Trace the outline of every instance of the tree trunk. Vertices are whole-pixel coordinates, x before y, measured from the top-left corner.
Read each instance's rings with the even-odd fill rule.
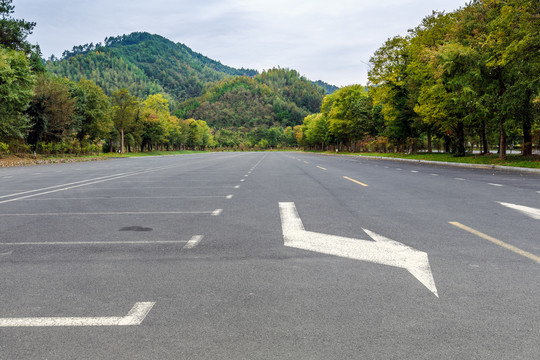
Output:
[[[463,122],[459,121],[456,128],[457,141],[456,148],[454,156],[458,157],[462,157],[465,156],[465,143],[464,126]]]
[[[125,129],[121,128],[121,153],[124,153],[124,130]]]
[[[482,123],[482,132],[481,134],[482,138],[483,154],[488,154],[489,152],[489,147],[487,135],[487,125],[485,120],[483,120]]]
[[[506,133],[504,127],[504,120],[501,109],[498,110],[501,111],[499,122],[500,137],[499,148],[499,159],[504,160],[507,158],[507,153],[506,155],[507,147],[507,138]],[[499,96],[501,100],[505,94],[506,88],[502,76],[502,72],[499,67],[496,72],[499,84]]]
[[[408,155],[410,155],[414,154],[415,149],[414,148],[414,140],[411,139],[409,143],[408,151]]]
[[[503,123],[503,119],[502,116],[499,122],[500,132],[499,154],[499,159],[504,161],[507,157],[506,150],[507,152],[507,138]]]
[[[522,155],[524,156],[528,156],[532,155],[533,146],[532,145],[532,120],[530,115],[530,111],[527,111],[525,115],[524,113],[522,128],[523,128],[523,138]]]
[[[427,142],[428,140],[427,147],[428,153],[430,153],[430,155],[433,151],[432,146],[432,132],[431,127],[428,127],[427,132]]]
[[[444,152],[446,153],[450,153],[451,151],[451,141],[450,137],[445,135],[444,138]]]

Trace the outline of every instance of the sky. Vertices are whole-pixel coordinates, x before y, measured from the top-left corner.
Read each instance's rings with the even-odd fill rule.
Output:
[[[177,43],[185,44],[193,50],[226,65],[238,68],[244,67],[261,71],[276,67],[295,69],[310,80],[322,80],[336,86],[356,84],[366,85],[370,57],[387,39],[397,35],[405,35],[408,29],[416,27],[424,17],[431,14],[433,10],[450,12],[466,5],[466,0],[196,0],[12,0],[15,7],[14,18],[37,22],[29,41],[34,44],[39,44],[44,57],[48,58],[53,54],[59,58],[64,51],[83,44],[103,42],[105,38],[140,31],[161,35]]]

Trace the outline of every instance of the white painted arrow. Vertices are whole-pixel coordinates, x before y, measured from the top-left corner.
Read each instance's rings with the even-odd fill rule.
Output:
[[[365,229],[363,229],[374,241],[357,239],[306,231],[293,202],[280,202],[279,205],[285,246],[316,252],[397,267],[406,269],[435,295],[439,297],[430,267],[427,254],[395,241]]]
[[[504,206],[518,211],[534,219],[540,220],[540,209],[525,206],[508,203],[502,202],[497,202],[500,204]]]

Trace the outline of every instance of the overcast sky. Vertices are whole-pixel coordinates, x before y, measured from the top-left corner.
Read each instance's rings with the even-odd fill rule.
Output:
[[[107,37],[142,31],[161,35],[175,42],[183,43],[199,53],[230,66],[256,69],[260,71],[278,66],[295,69],[311,80],[322,80],[335,85],[366,84],[369,59],[376,49],[389,37],[406,34],[407,30],[418,25],[422,19],[434,10],[451,11],[467,4],[464,0],[240,0],[14,0],[15,11],[14,18],[37,22],[29,41],[40,44],[44,57],[57,56],[77,45],[101,42]]]

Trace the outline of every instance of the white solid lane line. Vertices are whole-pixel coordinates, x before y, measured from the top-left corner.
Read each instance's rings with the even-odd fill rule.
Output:
[[[76,182],[71,184],[79,184],[62,188],[58,188],[62,186],[71,185],[69,184],[59,185],[41,189],[23,192],[23,193],[14,194],[2,196],[2,198],[16,196],[22,194],[36,192],[41,190],[57,188],[59,189],[46,191],[38,193],[27,195],[21,197],[0,201],[0,204],[25,199],[32,197],[53,193],[67,190],[81,187],[104,182],[118,179],[126,177],[138,175],[146,173],[153,172],[173,167],[172,166],[164,167],[122,174],[109,176],[93,179]]]
[[[187,195],[188,196],[110,196],[106,197],[102,196],[90,197],[72,197],[50,198],[37,198],[23,199],[19,201],[65,201],[74,200],[78,201],[85,200],[113,200],[115,201],[121,199],[196,199],[221,198],[225,198],[229,199],[229,195],[195,195],[191,196]]]
[[[150,212],[99,212],[77,213],[73,212],[59,213],[14,213],[0,214],[0,217],[5,216],[69,216],[76,216],[99,215],[154,215],[187,214],[208,214],[215,215],[216,211],[220,210],[222,209],[217,209],[212,211],[172,211]]]
[[[155,304],[155,302],[137,302],[128,313],[126,316],[120,317],[42,317],[20,318],[0,318],[0,327],[48,327],[71,326],[129,326],[140,325],[149,312]]]
[[[95,180],[110,178],[123,175],[126,173],[121,173],[119,174],[111,175],[97,178],[84,180],[70,183],[53,186],[49,187],[32,190],[25,191],[7,195],[0,196],[0,198],[12,197],[15,196],[22,195],[34,192],[53,189],[58,188],[63,186],[67,186],[88,182]]]
[[[202,239],[202,235],[195,235],[189,240],[164,240],[142,241],[85,241],[63,242],[30,242],[8,243],[0,243],[0,246],[55,246],[62,245],[60,246],[77,245],[143,245],[166,244],[186,244],[196,240],[200,241]]]

